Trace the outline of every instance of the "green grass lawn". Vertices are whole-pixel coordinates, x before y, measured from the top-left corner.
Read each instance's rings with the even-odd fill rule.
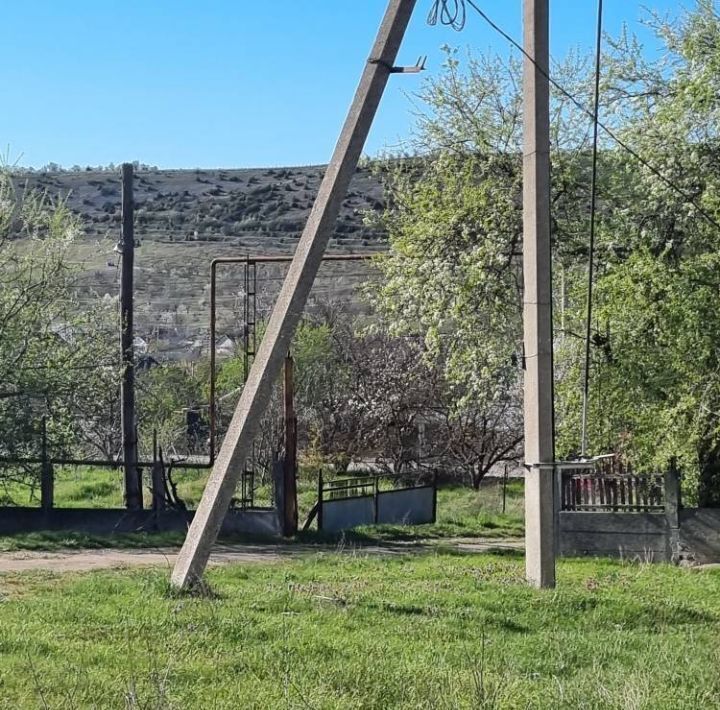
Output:
[[[174,597],[167,592],[167,570],[123,571],[55,576],[44,574],[0,577],[0,706],[4,708],[548,708],[714,708],[720,706],[720,573],[605,561],[560,561],[557,591],[536,591],[523,584],[523,559],[513,556],[428,554],[386,558],[347,554],[323,554],[275,564],[218,568],[209,572],[213,598]]]
[[[124,533],[117,533],[109,535],[103,535],[66,531],[40,531],[29,533],[22,533],[0,536],[0,553],[5,552],[33,551],[40,552],[64,552],[72,550],[84,550],[113,548],[124,549],[149,549],[161,547],[180,547],[185,539],[185,534],[180,532]]]
[[[124,507],[123,486],[123,471],[119,469],[60,466],[55,468],[54,500],[57,507],[72,508],[120,508]],[[178,470],[173,474],[179,493],[191,508],[200,500],[207,478],[207,471]],[[3,504],[23,506],[40,506],[39,486],[32,487],[16,482],[2,482],[0,489]],[[145,496],[147,505],[150,499],[149,485],[149,472],[145,471]]]

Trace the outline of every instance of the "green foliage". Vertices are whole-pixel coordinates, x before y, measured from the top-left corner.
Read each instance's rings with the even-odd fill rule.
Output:
[[[40,448],[41,417],[48,416],[48,439],[54,453],[59,454],[87,446],[97,450],[103,443],[98,440],[96,422],[103,417],[101,392],[114,392],[119,370],[117,358],[113,357],[108,334],[108,323],[116,324],[116,317],[99,303],[95,306],[81,305],[74,287],[77,273],[69,264],[69,249],[82,230],[78,221],[62,200],[54,200],[44,191],[18,188],[6,171],[0,169],[0,272],[3,278],[0,293],[0,449],[4,455],[37,456]]]
[[[158,441],[165,452],[172,451],[175,446],[180,453],[188,450],[186,415],[187,410],[199,410],[206,419],[208,410],[206,388],[208,371],[205,367],[192,367],[185,363],[167,363],[152,367],[147,371],[139,374],[136,380],[138,393],[137,400],[138,423],[139,429],[143,434],[145,447],[149,454],[153,428],[157,431]],[[204,441],[193,442],[193,448],[203,449]]]
[[[647,21],[667,50],[659,59],[650,59],[638,40],[626,33],[612,41],[604,63],[602,119],[656,170],[650,170],[603,135],[600,156],[595,311],[592,327],[590,453],[617,452],[639,469],[664,469],[675,455],[684,469],[686,500],[720,504],[720,446],[718,384],[720,341],[716,311],[720,230],[712,221],[720,222],[720,73],[720,20],[715,1],[701,0],[695,9],[671,20],[650,14]],[[386,278],[375,299],[394,332],[422,334],[431,356],[444,365],[460,410],[470,402],[484,412],[518,394],[521,321],[520,98],[516,64],[489,57],[461,59],[449,51],[444,74],[427,82],[419,97],[426,110],[420,117],[414,147],[425,157],[405,159],[388,170],[390,199],[383,221],[390,237],[390,255],[379,262]],[[558,457],[575,456],[579,447],[587,277],[587,244],[590,154],[588,117],[557,94],[552,103],[552,222],[554,238]],[[591,63],[571,56],[554,71],[554,79],[589,106],[592,84]]]
[[[720,323],[717,306],[717,294],[720,289],[720,256],[707,253],[677,261],[638,250],[622,263],[608,268],[598,285],[598,320],[610,323],[610,336],[604,346],[595,350],[594,377],[593,439],[595,443],[619,451],[648,468],[663,469],[671,457],[677,457],[685,474],[685,489],[691,501],[713,502],[713,491],[720,490],[720,482],[711,470],[703,477],[703,468],[711,463],[712,449],[718,440],[718,412],[720,408],[720,387],[718,354]],[[577,417],[566,417],[565,437],[572,428],[577,436]]]
[[[715,221],[720,221],[720,143],[716,125],[720,106],[716,70],[720,57],[720,22],[713,2],[702,0],[694,11],[672,22],[654,17],[649,21],[667,50],[661,60],[649,64],[638,43],[625,36],[613,43],[608,65],[608,110],[621,118],[618,129],[640,154],[662,173],[658,176],[621,151],[613,150],[601,189],[599,249],[593,357],[592,441],[594,450],[611,449],[622,453],[641,468],[665,468],[670,457],[677,456],[685,475],[684,487],[688,502],[720,503],[720,450],[718,369],[720,348],[717,296],[720,285],[719,268],[720,230],[699,212],[693,201]],[[562,450],[568,452],[578,437],[579,367],[566,362],[559,388]],[[579,329],[584,303],[581,269],[568,268],[568,329]],[[566,355],[573,364],[580,360],[580,343],[568,339],[561,348],[560,363]]]
[[[399,168],[392,186],[393,200],[385,221],[390,236],[391,254],[378,262],[385,276],[376,302],[390,324],[391,331],[398,334],[423,333],[429,356],[436,359],[446,354],[447,374],[451,380],[464,386],[473,397],[493,401],[517,378],[511,356],[519,350],[520,315],[517,258],[521,232],[521,221],[516,201],[519,173],[514,158],[497,156],[488,159],[444,154],[422,166],[422,176],[418,175],[419,166]]]
[[[469,399],[483,403],[505,395],[515,387],[520,373],[518,365],[521,348],[521,248],[522,244],[521,171],[522,120],[518,62],[491,56],[473,57],[462,64],[456,52],[449,50],[444,75],[428,80],[418,97],[427,109],[420,117],[414,148],[425,156],[387,165],[389,206],[382,220],[390,239],[390,256],[379,261],[388,281],[378,294],[377,303],[395,330],[423,333],[432,353],[446,357],[448,379],[463,387]],[[573,254],[578,247],[577,224],[582,210],[577,198],[587,190],[584,153],[588,138],[577,124],[577,110],[560,95],[553,98],[553,157],[555,230],[561,254]],[[587,75],[583,63],[572,56],[555,71],[557,80],[582,90]]]

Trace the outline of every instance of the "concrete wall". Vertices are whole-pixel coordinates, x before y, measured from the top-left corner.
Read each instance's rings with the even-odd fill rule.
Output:
[[[559,553],[566,556],[607,556],[663,562],[685,561],[699,564],[720,563],[720,509],[700,508],[678,510],[676,519],[673,512],[668,515],[662,513],[580,512],[562,511],[559,515]]]
[[[565,556],[605,556],[646,561],[670,561],[672,557],[671,530],[664,513],[581,512],[561,511],[559,515],[559,553]]]
[[[168,511],[157,513],[150,511],[133,512],[122,509],[55,509],[46,512],[38,508],[4,507],[0,509],[0,534],[41,531],[69,531],[98,534],[127,533],[131,532],[186,531],[194,512]],[[231,510],[227,514],[222,527],[222,534],[240,533],[272,537],[281,535],[277,513],[273,508],[252,510]]]
[[[679,553],[681,558],[701,564],[720,562],[720,509],[706,508],[699,509],[680,509],[679,514],[680,525],[679,530]]]

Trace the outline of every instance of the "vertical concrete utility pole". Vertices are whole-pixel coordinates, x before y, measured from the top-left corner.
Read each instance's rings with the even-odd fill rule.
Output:
[[[187,588],[200,580],[210,555],[211,547],[216,539],[259,424],[260,418],[269,400],[272,385],[278,376],[337,220],[339,212],[385,89],[417,0],[390,0],[387,10],[333,155],[267,327],[221,449],[172,574],[171,583],[178,588]]]
[[[133,291],[134,287],[134,230],[133,165],[128,163],[122,165],[121,268],[121,284],[120,303],[121,325],[122,376],[121,385],[121,423],[126,507],[131,510],[142,509],[142,489],[139,470],[137,464],[137,440],[135,410],[135,387]]]
[[[529,584],[542,588],[555,586],[555,530],[553,398],[552,316],[551,293],[549,82],[549,0],[524,0],[524,122],[523,201],[524,239],[523,243],[525,376],[524,411],[526,476],[525,485],[526,573]]]

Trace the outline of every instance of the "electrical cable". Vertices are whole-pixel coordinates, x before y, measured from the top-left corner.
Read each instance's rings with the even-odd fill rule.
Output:
[[[597,193],[598,151],[600,96],[600,85],[603,20],[603,0],[598,0],[595,73],[594,113],[593,118],[593,140],[590,223],[588,265],[588,283],[584,363],[583,388],[581,438],[581,458],[585,458],[587,453],[587,425],[589,401],[592,315],[593,283],[593,276],[595,240]]]
[[[440,23],[441,25],[448,26],[459,32],[464,29],[466,22],[466,9],[464,0],[435,0],[428,16],[427,21],[429,25],[434,26]]]

